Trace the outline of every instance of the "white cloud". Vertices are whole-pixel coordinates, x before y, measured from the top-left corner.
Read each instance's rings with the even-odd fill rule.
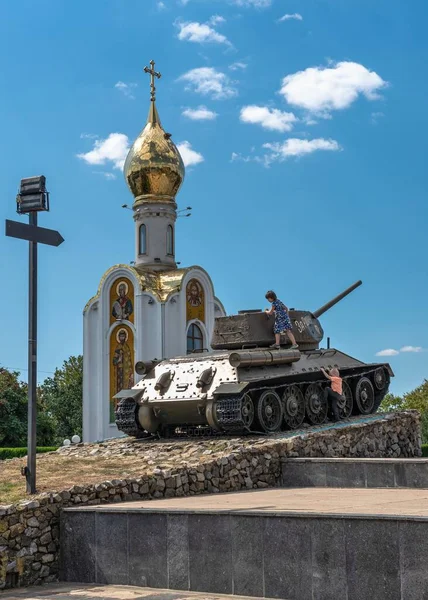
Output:
[[[313,118],[307,115],[301,120],[303,120],[305,124],[311,126],[309,125],[314,125],[318,124],[318,121],[317,121]]]
[[[232,0],[233,3],[238,6],[249,7],[262,8],[266,8],[272,5],[272,0]]]
[[[262,146],[265,148],[272,151],[272,154],[267,158],[271,162],[277,160],[281,161],[292,156],[296,157],[313,153],[320,150],[327,151],[339,151],[341,148],[337,141],[330,139],[318,138],[310,140],[294,138],[290,138],[281,143],[267,143]]]
[[[115,88],[122,92],[124,95],[130,99],[135,99],[135,97],[132,92],[132,90],[136,88],[138,84],[134,83],[125,83],[121,81],[120,81],[115,84]]]
[[[213,26],[226,22],[226,19],[223,17],[219,15],[213,15],[208,21],[209,24]]]
[[[289,20],[295,20],[302,21],[303,19],[302,15],[298,13],[293,13],[295,14],[286,14],[277,20],[277,22],[283,22]]]
[[[376,353],[376,356],[394,356],[399,354],[399,351],[398,351],[394,349],[385,349]]]
[[[385,116],[383,112],[372,112],[371,115],[371,120],[372,124],[377,124],[379,119],[384,117]]]
[[[231,159],[230,163],[231,162],[241,161],[242,162],[249,162],[254,160],[254,158],[250,157],[246,156],[248,157],[241,156],[243,155],[239,153],[232,152]]]
[[[110,180],[114,180],[117,178],[116,174],[108,172],[103,172],[93,171],[94,174],[103,176],[105,179]]]
[[[217,31],[207,23],[191,22],[184,22],[176,21],[175,24],[179,29],[178,36],[178,40],[203,44],[206,43],[213,43],[224,44],[228,46],[232,46],[231,42],[227,38],[227,37]]]
[[[342,149],[336,140],[328,140],[321,138],[311,140],[307,140],[294,138],[290,138],[281,143],[268,143],[262,145],[264,149],[271,151],[261,156],[256,155],[248,156],[243,156],[242,154],[233,152],[231,158],[231,162],[239,161],[244,162],[255,162],[261,164],[266,167],[270,167],[273,162],[281,162],[290,157],[298,157],[312,153],[319,150],[337,151]]]
[[[218,71],[214,68],[210,67],[199,67],[191,70],[181,76],[179,79],[188,83],[187,89],[201,94],[210,96],[215,99],[225,99],[233,97],[237,95],[237,90],[232,87],[230,80],[224,73]]]
[[[330,111],[348,108],[361,94],[369,100],[374,100],[379,98],[378,92],[388,85],[375,71],[370,71],[362,65],[354,62],[340,62],[331,67],[312,67],[287,76],[283,80],[280,92],[289,104],[303,108],[311,112],[326,116]]]
[[[414,346],[402,346],[404,347],[400,348],[400,352],[405,353],[418,353],[423,351],[422,347]]]
[[[160,0],[157,2],[157,6],[158,10],[165,10],[166,8],[166,7],[165,3],[161,0]]]
[[[80,136],[81,139],[98,139],[99,136],[97,134],[85,133],[81,133]]]
[[[182,115],[192,120],[213,120],[219,115],[202,105],[195,109],[187,108],[183,110]]]
[[[182,158],[183,162],[186,167],[198,164],[204,161],[204,157],[196,151],[192,149],[191,144],[187,141],[183,141],[177,145],[178,150]]]
[[[248,7],[262,8],[266,8],[272,5],[273,0],[229,0],[229,3],[233,4],[237,6]],[[185,6],[191,1],[189,0],[178,0],[178,3]],[[210,0],[206,0],[207,2]]]
[[[395,356],[399,354],[400,353],[416,353],[423,352],[423,348],[419,346],[413,346],[407,345],[409,346],[404,346],[399,349],[401,350],[389,349],[382,350],[376,353],[376,356]]]
[[[245,70],[246,69],[248,65],[246,63],[240,62],[239,61],[234,63],[229,66],[229,69],[233,71],[241,70]]]
[[[267,107],[252,105],[241,108],[240,120],[246,123],[259,124],[265,129],[283,132],[289,131],[293,128],[293,124],[299,119],[292,113],[287,112],[283,112],[277,109],[271,109]]]
[[[127,135],[120,133],[111,133],[106,139],[96,140],[93,149],[86,153],[79,154],[76,156],[91,165],[102,165],[112,163],[114,168],[118,169],[122,169],[129,149],[129,141]]]

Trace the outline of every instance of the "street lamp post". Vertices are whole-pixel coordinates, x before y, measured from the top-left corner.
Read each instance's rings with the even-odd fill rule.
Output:
[[[44,176],[21,179],[20,191],[17,196],[17,213],[29,215],[29,224],[6,220],[6,236],[29,240],[29,320],[28,329],[29,333],[28,342],[28,439],[27,466],[23,468],[22,474],[26,476],[27,493],[32,494],[36,493],[36,446],[37,394],[37,262],[37,244],[42,243],[55,246],[60,245],[64,240],[58,231],[37,227],[38,212],[49,210],[49,194],[46,189],[46,180]]]
[[[36,241],[29,241],[29,297],[28,344],[28,434],[27,467],[25,472],[27,493],[34,494],[36,490],[36,480],[37,412],[37,284],[38,278],[37,268],[38,250]],[[49,211],[49,196],[46,190],[46,180],[44,176],[40,176],[21,180],[20,192],[17,197],[17,213],[22,214],[28,213],[30,226],[37,227],[38,211]]]

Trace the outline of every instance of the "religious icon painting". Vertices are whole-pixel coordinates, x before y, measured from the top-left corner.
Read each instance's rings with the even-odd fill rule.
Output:
[[[120,278],[113,283],[110,289],[110,325],[116,321],[129,321],[134,323],[134,287],[131,281],[126,278]]]
[[[128,325],[120,325],[111,332],[110,343],[109,363],[110,375],[110,423],[115,423],[115,411],[117,404],[117,400],[113,398],[120,390],[133,388],[134,382],[134,334]]]
[[[196,319],[202,322],[205,322],[205,295],[204,290],[200,282],[195,279],[191,279],[186,286],[186,304],[187,322]]]

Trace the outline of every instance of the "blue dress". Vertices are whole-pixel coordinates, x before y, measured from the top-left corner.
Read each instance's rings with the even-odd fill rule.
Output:
[[[289,317],[285,309],[284,305],[281,301],[277,299],[272,304],[275,312],[275,316],[274,333],[276,334],[281,333],[288,330],[292,330],[292,325]]]

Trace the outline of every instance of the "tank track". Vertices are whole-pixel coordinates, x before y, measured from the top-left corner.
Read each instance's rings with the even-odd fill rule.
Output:
[[[216,403],[216,415],[218,424],[222,428],[222,432],[226,434],[247,433],[254,433],[259,434],[264,432],[250,430],[245,424],[241,415],[241,405],[242,397],[224,396],[218,399]],[[371,414],[375,413],[379,407],[382,400],[388,391],[389,385],[389,380],[384,390],[380,391],[374,389],[375,394],[373,407]],[[363,377],[369,377],[375,373],[377,369],[376,368],[354,375],[342,377],[349,385]],[[276,386],[272,385],[259,387],[256,388],[257,392],[273,389],[280,391],[293,384],[293,382]],[[301,388],[315,383],[327,385],[326,378],[315,381],[298,382],[298,384],[294,384]]]
[[[116,424],[119,430],[127,435],[138,438],[150,437],[152,435],[141,429],[138,424],[136,414],[137,406],[134,400],[125,398],[118,403],[115,414],[116,418]]]
[[[168,427],[162,432],[161,437],[174,438],[197,438],[214,437],[224,435],[224,432],[216,430],[208,426],[198,425],[186,425],[188,426]]]

